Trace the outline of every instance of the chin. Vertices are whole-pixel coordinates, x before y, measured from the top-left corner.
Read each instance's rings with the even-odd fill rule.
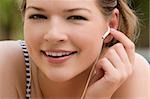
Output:
[[[56,78],[52,77],[54,78],[50,78],[50,80],[57,83],[61,83],[66,82],[70,80],[70,78],[62,77],[54,77]]]
[[[60,73],[50,74],[48,77],[49,79],[54,82],[60,83],[69,81],[74,78],[76,77],[76,75],[70,72],[71,73],[67,72],[69,73],[65,72],[66,73],[60,72],[62,73],[58,72]]]

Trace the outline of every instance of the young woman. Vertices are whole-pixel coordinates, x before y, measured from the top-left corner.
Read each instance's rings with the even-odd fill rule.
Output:
[[[129,7],[126,0],[23,0],[22,7],[22,11],[24,23],[24,41],[6,41],[0,42],[0,99],[6,99],[10,98],[19,99],[27,98],[38,99],[148,99],[149,91],[149,66],[146,60],[141,56],[135,52],[135,47],[133,42],[136,35],[137,23],[137,18]],[[109,33],[109,35],[105,34]]]

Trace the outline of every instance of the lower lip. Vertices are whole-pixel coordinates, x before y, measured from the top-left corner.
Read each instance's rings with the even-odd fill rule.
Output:
[[[73,55],[65,56],[66,57],[55,58],[49,57],[45,55],[44,56],[48,59],[46,60],[50,63],[56,64],[60,64],[65,62],[70,59]]]

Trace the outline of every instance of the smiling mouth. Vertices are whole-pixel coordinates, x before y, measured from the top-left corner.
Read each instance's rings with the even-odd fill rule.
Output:
[[[51,51],[40,51],[46,56],[52,58],[61,58],[65,57],[70,56],[77,53],[77,51],[61,51],[57,52]]]

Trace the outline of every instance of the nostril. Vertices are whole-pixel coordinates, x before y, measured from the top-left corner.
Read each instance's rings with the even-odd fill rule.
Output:
[[[55,34],[57,33],[53,34],[52,33],[50,34],[46,34],[44,35],[44,39],[45,41],[56,42],[64,42],[68,39],[67,35],[63,34]]]
[[[59,40],[60,42],[64,42],[66,40]]]

